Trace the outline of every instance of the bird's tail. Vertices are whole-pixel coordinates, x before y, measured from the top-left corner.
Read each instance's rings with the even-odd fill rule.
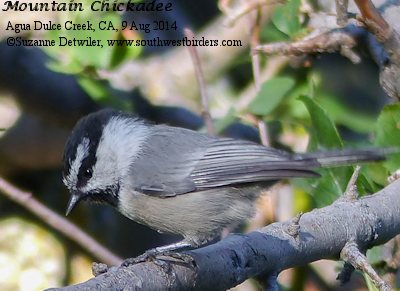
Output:
[[[388,155],[393,154],[400,153],[400,148],[375,148],[373,149],[349,149],[329,151],[316,152],[312,153],[298,154],[294,155],[296,160],[305,160],[310,159],[318,162],[321,167],[329,167],[342,166],[354,164],[361,162],[366,162],[381,161],[386,159]]]

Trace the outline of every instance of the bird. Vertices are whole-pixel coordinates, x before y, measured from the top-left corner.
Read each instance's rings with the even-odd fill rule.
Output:
[[[176,251],[186,248],[196,248],[217,239],[225,228],[236,227],[254,215],[254,204],[262,191],[280,180],[295,177],[318,177],[317,168],[330,166],[345,165],[362,161],[379,161],[385,159],[385,151],[378,149],[355,150],[351,149],[309,153],[292,153],[244,140],[214,136],[187,129],[152,123],[133,114],[112,109],[104,109],[86,116],[77,122],[65,145],[63,160],[63,181],[71,194],[66,211],[67,216],[81,201],[105,203],[112,206],[125,216],[138,223],[143,224],[160,232],[182,235],[182,240],[172,244],[155,248],[156,253]]]

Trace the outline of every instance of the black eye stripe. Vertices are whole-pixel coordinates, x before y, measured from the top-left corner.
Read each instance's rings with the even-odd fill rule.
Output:
[[[93,168],[97,160],[94,154],[89,151],[89,155],[83,160],[79,170],[78,176],[77,187],[79,188],[85,186],[92,176],[93,174]]]
[[[88,168],[92,168],[95,162],[95,155],[104,127],[113,116],[117,116],[121,114],[113,110],[101,110],[101,111],[91,114],[83,118],[77,123],[67,141],[65,147],[63,158],[64,168],[63,172],[64,176],[68,176],[72,164],[76,157],[77,148],[82,142],[83,138],[89,139],[89,151],[88,155],[83,162],[79,170],[78,181],[81,180],[83,171]],[[88,163],[84,165],[86,159]],[[81,184],[85,184],[87,181],[85,182]]]
[[[90,167],[89,169],[87,169],[83,172],[83,176],[86,178],[90,179],[92,177],[93,171]]]
[[[83,181],[86,180],[86,182],[91,179],[91,178],[93,174],[93,169],[91,168],[87,168],[89,169],[84,170],[82,174],[81,180]]]

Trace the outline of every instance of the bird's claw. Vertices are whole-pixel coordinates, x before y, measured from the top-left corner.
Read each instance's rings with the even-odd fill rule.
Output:
[[[167,262],[183,263],[188,265],[195,266],[194,258],[188,254],[169,251],[157,252],[156,248],[148,251],[137,257],[126,259],[121,265],[125,267],[132,265],[144,262],[152,262],[159,266],[165,268]]]
[[[154,260],[155,258],[155,254],[150,254],[148,251],[138,256],[137,257],[125,259],[121,265],[121,266],[126,267],[140,263],[145,262],[149,262]]]
[[[174,262],[186,264],[186,265],[190,265],[195,266],[195,262],[193,257],[190,255],[186,253],[180,253],[174,252],[168,251],[170,252],[164,252],[156,256],[158,257],[162,257],[161,259],[164,261]]]

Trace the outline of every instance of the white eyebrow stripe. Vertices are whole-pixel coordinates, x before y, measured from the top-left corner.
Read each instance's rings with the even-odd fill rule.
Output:
[[[76,187],[79,171],[80,168],[83,160],[88,156],[89,152],[89,145],[90,141],[88,138],[84,137],[81,142],[78,146],[76,152],[75,160],[71,161],[70,162],[71,166],[68,175],[63,180],[64,184],[70,189],[76,189]]]

